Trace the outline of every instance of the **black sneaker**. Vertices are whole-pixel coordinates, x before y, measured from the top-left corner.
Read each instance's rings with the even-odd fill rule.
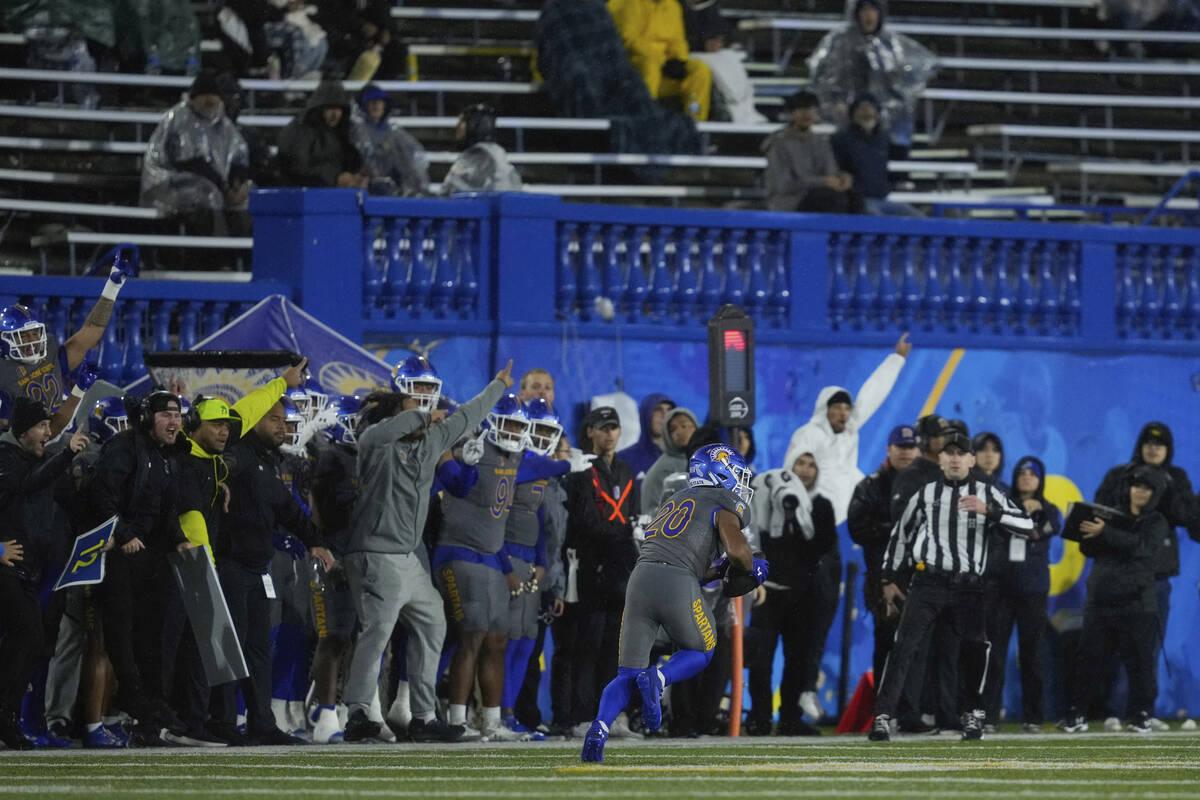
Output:
[[[213,720],[209,720],[205,727],[205,735],[211,739],[223,742],[230,746],[248,746],[250,743],[246,735],[237,729],[235,725],[228,723],[223,723]]]
[[[228,747],[228,742],[214,736],[201,728],[190,728],[181,733],[168,730],[163,734],[163,738],[172,743],[183,746],[200,747]]]
[[[1081,715],[1068,716],[1068,717],[1057,724],[1058,729],[1067,733],[1088,732],[1088,723],[1085,717]]]
[[[976,710],[964,713],[961,718],[962,724],[961,741],[967,741],[983,740],[984,736],[984,723],[986,716],[984,711],[976,709]]]
[[[350,714],[344,729],[344,741],[349,742],[362,741],[377,737],[381,731],[381,723],[369,719],[365,711],[360,708]]]
[[[27,738],[21,730],[17,716],[11,713],[0,714],[0,740],[8,749],[24,751],[34,749],[35,745]]]
[[[879,714],[874,719],[870,730],[868,734],[868,740],[876,742],[885,742],[890,741],[890,725],[891,719],[889,715],[885,714]]]
[[[1136,733],[1151,733],[1153,730],[1150,720],[1149,714],[1142,712],[1129,720],[1125,728],[1125,732]]]
[[[460,740],[465,730],[463,726],[451,725],[436,718],[428,722],[413,717],[408,726],[407,735],[411,742],[456,742]],[[346,733],[349,737],[349,723],[348,721]]]
[[[255,745],[288,746],[299,746],[309,744],[305,740],[275,728],[267,730],[251,732],[249,736],[250,744]]]

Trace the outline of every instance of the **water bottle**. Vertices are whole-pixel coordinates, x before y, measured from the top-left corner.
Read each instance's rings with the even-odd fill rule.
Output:
[[[276,52],[272,52],[267,59],[267,76],[269,80],[276,81],[281,80],[282,64],[280,57]]]
[[[185,75],[192,77],[196,76],[200,70],[200,56],[198,47],[193,46],[189,51],[185,66]]]
[[[151,44],[147,52],[147,58],[145,70],[145,74],[150,75],[158,75],[162,73],[162,69],[161,60],[157,44]]]

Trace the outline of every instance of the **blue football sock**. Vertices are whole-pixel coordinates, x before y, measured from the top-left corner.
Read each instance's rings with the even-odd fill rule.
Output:
[[[628,705],[634,685],[635,676],[642,670],[634,668],[623,667],[618,669],[618,674],[604,689],[600,699],[599,708],[596,718],[609,727],[616,718]]]
[[[703,651],[681,650],[672,655],[666,664],[661,667],[661,672],[666,686],[686,680],[698,674],[711,662],[713,655],[713,650]]]
[[[509,639],[505,657],[505,680],[503,689],[501,707],[507,709],[513,709],[516,702],[525,678],[526,669],[535,646],[535,640],[529,638]]]
[[[304,700],[308,685],[308,632],[303,626],[290,622],[283,622],[272,631],[272,698],[286,700]]]

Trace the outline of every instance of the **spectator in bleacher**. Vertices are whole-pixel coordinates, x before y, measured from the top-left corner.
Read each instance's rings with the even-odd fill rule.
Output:
[[[839,169],[827,135],[815,133],[812,129],[818,118],[818,99],[812,92],[801,90],[787,99],[784,106],[790,117],[789,125],[768,137],[763,144],[767,159],[765,186],[768,209],[775,211],[803,211],[833,213],[857,213],[861,211],[861,201],[854,191],[854,179],[850,174]]]
[[[224,0],[216,15],[218,38],[222,45],[221,55],[227,66],[239,75],[267,76],[268,59],[271,53],[266,40],[265,32],[266,22],[282,18],[282,12],[264,0]]]
[[[540,13],[534,35],[543,89],[559,113],[568,117],[604,117],[610,121],[610,149],[619,152],[654,153],[699,153],[700,139],[691,117],[666,110],[652,98],[644,82],[629,60],[613,19],[602,0],[547,0]],[[640,168],[639,175],[649,177],[661,172],[661,168]]]
[[[324,27],[310,16],[307,3],[300,0],[269,0],[282,15],[280,19],[265,23],[264,27],[267,44],[274,52],[283,54],[281,61],[281,76],[286,78],[303,79],[319,79],[330,48],[329,38]]]
[[[456,130],[456,137],[463,150],[449,170],[440,187],[440,195],[447,196],[459,192],[492,191],[521,191],[523,187],[522,179],[516,169],[509,163],[506,150],[494,141],[496,113],[494,108],[485,104],[475,104],[464,110],[460,116]]]
[[[870,93],[862,93],[850,104],[848,124],[831,136],[830,142],[839,168],[853,177],[855,190],[862,198],[866,213],[876,215],[918,216],[919,212],[908,204],[887,200],[892,187],[888,173],[889,135],[885,128],[879,124],[879,103]]]
[[[390,14],[393,3],[386,0],[319,0],[316,19],[328,33],[330,44],[330,57],[345,73],[348,80],[397,79],[405,70],[405,48]]]
[[[181,219],[188,233],[196,235],[249,235],[250,220],[246,207],[250,188],[247,145],[234,124],[225,114],[216,74],[208,70],[197,75],[187,97],[167,112],[157,126],[149,141],[141,175],[140,203]]]
[[[885,29],[886,0],[850,0],[850,18],[845,28],[827,33],[807,61],[812,85],[819,98],[824,117],[840,125],[847,121],[850,101],[861,92],[870,92],[880,101],[882,123],[891,136],[893,158],[904,158],[911,145],[915,103],[934,67],[934,54],[909,37]]]
[[[248,165],[249,179],[255,187],[277,186],[280,182],[275,156],[261,132],[260,128],[237,124],[237,129],[246,143],[248,154]],[[217,81],[226,116],[236,124],[243,106],[242,89],[236,77],[229,72],[218,74]]]
[[[667,97],[682,97],[684,112],[697,121],[708,120],[711,95],[712,75],[707,64],[690,58],[690,52],[684,30],[682,10],[677,0],[608,0],[608,6],[634,68],[640,73],[652,97],[659,99]]]
[[[375,84],[367,84],[359,95],[359,108],[362,113],[352,120],[352,139],[362,155],[370,178],[370,193],[383,195],[420,196],[429,194],[428,158],[424,148],[413,136],[397,126],[392,125],[389,117],[392,105],[387,93]]]
[[[745,50],[729,48],[727,41],[729,27],[716,0],[683,0],[682,6],[691,59],[703,62],[711,71],[713,82],[713,108],[720,108],[732,122],[742,124],[762,124],[769,120],[754,107],[754,90],[744,65]]]
[[[308,187],[334,187],[367,188],[369,181],[361,155],[351,140],[350,129],[350,99],[339,81],[323,81],[310,97],[305,109],[294,117],[280,134],[278,152],[281,175],[286,185]]]

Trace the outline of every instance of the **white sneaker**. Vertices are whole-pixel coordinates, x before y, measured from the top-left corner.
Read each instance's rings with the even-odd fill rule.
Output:
[[[626,739],[644,739],[642,735],[631,730],[628,723],[628,718],[625,712],[621,712],[610,727],[609,734],[609,738]]]
[[[528,741],[523,735],[510,729],[501,722],[494,727],[486,727],[480,731],[482,742],[505,742]]]
[[[1148,721],[1151,730],[1155,732],[1163,732],[1171,730],[1168,723],[1160,719],[1151,716]]]
[[[293,730],[288,715],[288,702],[284,699],[276,698],[272,698],[270,704],[273,718],[278,729],[284,731],[289,731]]]
[[[815,691],[804,691],[799,698],[799,706],[806,716],[810,718],[814,722],[819,720],[822,715],[822,710],[819,704]]]
[[[480,730],[468,724],[463,724],[463,733],[459,740],[460,741],[482,741],[482,734]]]
[[[1104,720],[1103,727],[1106,732],[1120,732],[1122,729],[1122,722],[1116,717],[1109,717]]]
[[[339,722],[336,710],[328,708],[319,708],[315,716],[312,737],[314,743],[324,744],[339,743],[344,741],[344,730]]]

